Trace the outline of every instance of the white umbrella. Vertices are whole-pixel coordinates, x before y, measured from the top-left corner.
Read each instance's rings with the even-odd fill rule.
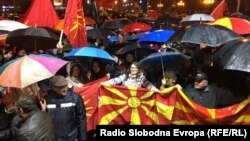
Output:
[[[207,14],[195,14],[187,16],[180,21],[182,22],[187,22],[202,21],[214,21],[215,19],[211,16]]]
[[[10,20],[1,20],[0,23],[0,30],[5,31],[6,31],[10,32],[18,29],[27,28],[28,26],[22,23],[16,21]]]

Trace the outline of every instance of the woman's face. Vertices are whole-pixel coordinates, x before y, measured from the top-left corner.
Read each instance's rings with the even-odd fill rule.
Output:
[[[100,71],[100,67],[98,63],[96,62],[95,61],[92,65],[92,71],[96,73],[98,73]]]
[[[130,68],[130,73],[135,75],[136,74],[139,72],[138,67],[136,65],[132,64]]]
[[[72,69],[72,76],[77,77],[79,77],[80,73],[80,68],[78,66],[74,66]]]
[[[132,54],[127,54],[126,57],[126,61],[129,62],[133,62],[134,60],[134,58]]]

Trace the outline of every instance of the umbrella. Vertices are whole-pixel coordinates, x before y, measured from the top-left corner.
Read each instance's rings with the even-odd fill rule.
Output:
[[[156,19],[160,17],[160,13],[156,12],[158,11],[153,10],[149,10],[147,14],[149,18],[150,16],[152,19]]]
[[[180,21],[181,22],[187,22],[202,21],[214,21],[214,18],[211,16],[207,14],[194,14],[187,16]]]
[[[129,44],[119,49],[115,54],[123,58],[127,55],[126,54],[130,53],[134,55],[136,60],[140,60],[141,59],[146,57],[144,56],[147,56],[152,53],[156,52],[156,50],[152,49],[150,45],[148,44],[140,44],[133,43]]]
[[[47,49],[51,49],[56,48],[56,44],[58,43],[60,36],[60,32],[47,27],[45,28],[41,27],[33,28],[35,27],[30,27],[28,28],[15,30],[9,33],[7,38],[5,42],[11,45],[17,46],[17,48],[30,49],[34,50],[39,49],[43,49],[41,50]],[[65,37],[64,39],[64,41],[66,37],[65,34],[63,37]]]
[[[109,53],[104,50],[98,48],[90,47],[84,47],[80,48],[74,49],[65,56],[67,58],[78,59],[83,57],[92,58],[98,58],[103,59],[114,62],[113,58],[112,57]]]
[[[27,56],[21,57],[6,63],[0,68],[0,84],[1,86],[23,88],[27,86],[37,82],[51,77],[63,66],[68,62],[65,61],[52,56],[46,55],[29,55]]]
[[[221,25],[226,27],[234,31],[239,34],[243,35],[246,34],[250,34],[250,22],[249,22],[246,20],[240,18],[236,18],[230,17],[231,18],[225,17],[227,18],[222,18],[217,20],[212,23],[216,25]]]
[[[145,23],[141,22],[133,22],[135,23],[131,23],[125,26],[123,29],[124,32],[142,32],[151,30],[151,26]]]
[[[90,38],[94,39],[104,37],[110,36],[114,36],[117,34],[115,32],[108,30],[96,28],[88,30],[87,31],[87,37]]]
[[[125,25],[122,23],[120,22],[122,21],[116,20],[108,20],[110,21],[105,21],[101,26],[100,28],[105,29],[114,30],[118,29],[122,29]]]
[[[19,29],[27,28],[28,26],[22,23],[16,21],[8,20],[1,20],[0,23],[0,30],[5,31],[9,31],[7,32],[13,31]]]
[[[191,43],[196,44],[202,44],[213,47],[217,47],[230,41],[240,39],[241,37],[241,36],[225,27],[218,25],[211,25],[203,24],[199,24],[197,25],[193,25],[189,28],[187,29],[182,38],[181,42]]]
[[[226,70],[235,70],[247,72],[250,72],[250,39],[241,39],[243,40],[232,41],[224,45],[215,53],[214,58],[215,63],[219,65],[222,68]]]
[[[171,51],[167,51],[165,52],[158,52],[150,54],[150,55],[143,59],[139,61],[139,64],[140,68],[145,69],[143,70],[148,70],[150,67],[156,69],[156,70],[160,68],[162,69],[162,72],[164,72],[164,65],[166,65],[168,67],[176,67],[180,66],[180,65],[183,61],[187,61],[191,58],[179,52]]]
[[[125,37],[125,41],[134,41],[140,39],[140,37],[144,35],[146,33],[136,33],[138,34],[133,34],[129,36]]]
[[[149,32],[145,34],[142,36],[141,37],[137,42],[154,42],[163,43],[167,41],[174,33],[176,31],[170,30],[157,30],[153,32]]]

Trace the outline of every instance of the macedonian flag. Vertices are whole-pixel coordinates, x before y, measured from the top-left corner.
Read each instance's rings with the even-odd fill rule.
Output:
[[[172,118],[174,107],[175,99],[177,91],[163,97],[158,93],[156,93],[147,89],[141,88],[131,87],[117,86],[105,85],[100,87],[99,98],[99,103],[98,116],[99,124],[104,125],[110,124],[112,125],[116,124],[120,125],[122,124],[137,125],[163,125],[170,124]]]
[[[87,131],[95,130],[96,126],[98,123],[98,103],[98,99],[99,91],[100,83],[108,80],[107,76],[102,78],[95,81],[93,81],[89,83],[84,84],[84,86],[80,88],[79,87],[74,89],[75,92],[79,94],[82,98],[83,99],[86,110],[87,124]]]
[[[234,125],[250,125],[250,98],[247,99],[237,104],[223,108],[217,109],[210,109],[199,105],[190,100],[181,90],[178,90],[178,95],[177,93],[176,98],[175,107],[172,119],[172,123],[175,124],[184,125],[188,124],[191,125],[212,124]]]

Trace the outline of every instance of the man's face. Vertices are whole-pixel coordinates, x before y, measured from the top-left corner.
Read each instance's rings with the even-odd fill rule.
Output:
[[[58,87],[54,86],[53,89],[53,90],[59,94],[64,95],[62,96],[66,96],[68,91],[68,86],[66,85],[64,86]]]
[[[202,80],[196,80],[194,83],[194,88],[198,90],[202,90],[206,88],[208,84],[208,81],[204,79]]]

